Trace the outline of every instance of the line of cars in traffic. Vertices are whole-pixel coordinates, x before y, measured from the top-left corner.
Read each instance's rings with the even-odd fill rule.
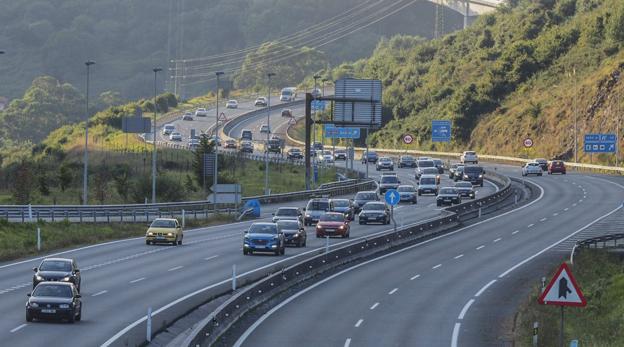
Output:
[[[543,158],[537,158],[532,161],[523,164],[521,170],[522,176],[526,176],[533,175],[542,176],[543,172],[547,172],[549,175],[557,173],[565,175],[567,170],[565,164],[562,160],[555,160],[549,161]]]

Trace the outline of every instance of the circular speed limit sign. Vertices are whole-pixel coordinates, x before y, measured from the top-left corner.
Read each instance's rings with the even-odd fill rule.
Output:
[[[524,147],[529,148],[533,146],[533,140],[531,138],[527,138],[523,141]]]
[[[405,134],[403,137],[403,142],[406,144],[411,144],[413,141],[413,136],[409,134]]]

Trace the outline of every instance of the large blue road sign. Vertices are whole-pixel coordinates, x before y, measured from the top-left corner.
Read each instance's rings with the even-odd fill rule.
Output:
[[[393,206],[399,203],[400,199],[400,195],[397,190],[393,189],[389,189],[385,194],[384,196],[386,203],[392,206]]]
[[[615,134],[585,134],[584,141],[584,151],[587,153],[612,153],[616,152],[617,138]]]
[[[335,127],[331,124],[325,124],[324,135],[327,138],[341,138],[360,139],[360,128],[346,127]]]
[[[450,142],[451,138],[451,122],[447,120],[432,120],[432,142]]]

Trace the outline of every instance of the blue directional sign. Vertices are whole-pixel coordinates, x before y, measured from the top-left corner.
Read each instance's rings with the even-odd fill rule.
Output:
[[[451,121],[447,120],[432,120],[432,142],[450,142],[451,138]]]
[[[587,153],[612,153],[616,152],[617,138],[615,134],[585,134],[584,141],[584,151]]]
[[[400,199],[400,195],[397,190],[393,189],[389,189],[391,190],[387,190],[384,196],[386,203],[392,206],[396,205],[399,203]]]
[[[315,183],[318,182],[319,178],[319,174],[318,167],[317,165],[314,165],[313,170],[314,181]]]
[[[312,100],[311,105],[312,111],[321,111],[325,109],[325,101],[323,100]]]
[[[324,135],[327,138],[341,138],[360,139],[360,128],[346,127],[335,127],[331,124],[325,124]]]

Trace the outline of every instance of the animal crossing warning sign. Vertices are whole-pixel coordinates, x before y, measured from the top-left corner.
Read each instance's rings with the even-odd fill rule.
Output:
[[[553,278],[539,298],[538,300],[539,304],[565,306],[586,306],[586,300],[583,295],[572,274],[566,263],[563,263]]]

